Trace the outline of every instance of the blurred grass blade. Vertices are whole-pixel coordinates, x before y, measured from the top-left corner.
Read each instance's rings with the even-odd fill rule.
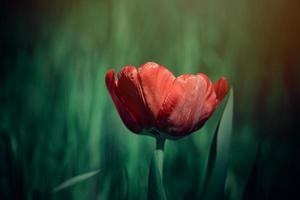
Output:
[[[156,152],[153,155],[152,161],[151,161],[149,174],[148,191],[148,200],[167,200],[166,194],[164,188],[162,181],[161,175],[159,171],[159,162],[158,164],[159,159],[158,156],[162,156]]]
[[[252,169],[251,169],[247,184],[246,185],[244,191],[243,197],[242,200],[248,200],[257,199],[258,189],[257,191],[258,176],[259,162],[261,155],[261,143],[260,143],[257,148],[257,150],[254,162],[253,163]]]
[[[225,183],[228,165],[229,149],[232,131],[233,109],[233,89],[231,89],[228,96],[224,110],[222,116],[219,121],[213,137],[207,162],[205,171],[204,180],[202,184],[201,195],[201,199],[213,200],[218,199],[223,199],[224,197]]]
[[[13,140],[11,136],[10,136],[8,132],[0,130],[0,186],[0,199],[20,199],[24,198],[25,192],[24,181],[24,177],[22,171],[22,166],[20,161],[19,161],[17,152],[14,151],[13,146]]]
[[[55,193],[59,191],[74,185],[80,182],[92,177],[96,175],[101,171],[99,170],[95,170],[90,172],[89,172],[75,176],[65,181],[56,187],[54,188],[52,192]]]

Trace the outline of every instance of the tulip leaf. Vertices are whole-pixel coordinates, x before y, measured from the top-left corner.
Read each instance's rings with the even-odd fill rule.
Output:
[[[148,200],[167,200],[167,198],[162,181],[161,174],[159,168],[160,163],[158,162],[162,162],[162,158],[161,160],[162,154],[164,152],[154,152],[150,166],[149,176],[148,189]]]
[[[74,185],[80,182],[90,178],[96,175],[100,172],[99,168],[98,170],[96,170],[89,172],[78,175],[71,178],[63,182],[56,187],[54,188],[52,192],[55,193],[62,190]]]
[[[225,188],[225,184],[228,166],[229,149],[232,131],[233,111],[233,89],[231,89],[228,95],[226,103],[221,117],[217,124],[212,140],[208,157],[206,164],[204,178],[201,185],[201,190],[200,199],[212,200],[217,199],[224,199]]]

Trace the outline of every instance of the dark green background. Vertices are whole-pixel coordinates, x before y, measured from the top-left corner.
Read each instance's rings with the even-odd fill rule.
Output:
[[[155,61],[167,67],[175,74],[205,72],[215,81],[223,74],[233,87],[235,95],[234,128],[230,156],[230,165],[226,187],[228,199],[241,199],[254,158],[258,142],[262,142],[262,157],[260,161],[257,184],[257,194],[262,199],[292,199],[292,194],[297,194],[300,174],[299,155],[299,140],[300,60],[300,2],[295,0],[227,0],[161,0],[145,1],[141,0],[71,1],[1,1],[1,25],[0,118],[0,195],[5,199],[126,199],[146,199],[147,177],[152,152],[154,148],[154,138],[131,134],[122,123],[114,107],[104,84],[105,72],[112,67],[118,70],[124,65],[133,64],[138,66],[148,61]],[[214,116],[205,127],[186,138],[176,141],[167,141],[165,152],[164,182],[169,199],[193,199],[200,189],[199,182],[217,116]],[[70,177],[96,169],[102,169],[99,175],[55,194],[49,194],[53,188]]]

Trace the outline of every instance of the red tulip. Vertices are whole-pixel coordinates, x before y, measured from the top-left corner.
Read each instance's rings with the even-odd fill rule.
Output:
[[[116,79],[113,68],[106,73],[106,84],[115,105],[121,118],[128,129],[135,133],[148,134],[158,137],[162,137],[172,139],[176,139],[187,135],[201,128],[214,111],[219,103],[227,93],[229,88],[227,80],[222,77],[214,85],[205,74],[199,73],[195,75],[186,74],[176,77],[166,68],[156,63],[148,62],[137,69],[133,66],[127,66],[121,69]]]

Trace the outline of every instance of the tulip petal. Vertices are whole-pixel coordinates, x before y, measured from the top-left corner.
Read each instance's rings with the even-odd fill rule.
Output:
[[[214,82],[214,87],[216,94],[217,98],[219,102],[222,101],[222,100],[229,90],[229,85],[227,80],[223,77],[221,77],[215,84]]]
[[[171,72],[169,70],[162,66],[156,63],[152,62],[148,62],[141,66],[138,71],[142,90],[148,107],[152,115],[153,119],[155,119],[162,105],[164,100],[172,85],[175,78]]]
[[[118,77],[116,89],[116,93],[117,95],[121,100],[130,112],[134,117],[136,119],[140,122],[140,126],[146,128],[150,125],[153,120],[149,114],[149,110],[147,106],[146,105],[140,84],[137,69],[133,66],[126,66],[118,73]]]
[[[198,76],[205,80],[206,84],[205,95],[201,98],[203,98],[203,103],[197,107],[195,109],[195,114],[193,120],[193,124],[190,131],[192,132],[202,127],[207,120],[212,114],[216,108],[217,104],[216,94],[215,93],[213,85],[209,78],[204,74],[200,73],[198,73],[197,76]]]
[[[203,115],[206,111],[206,107],[207,94],[212,91],[207,89],[212,88],[212,84],[206,76],[190,75],[181,75],[175,80],[173,85],[163,104],[158,116],[157,122],[162,131],[167,132],[173,135],[174,137],[186,135],[193,131],[195,126],[199,125],[199,120],[201,120]]]
[[[114,73],[114,69],[110,70],[106,73],[106,85],[108,89],[113,101],[122,120],[126,127],[133,132],[137,133],[141,131],[143,129],[142,128],[137,121],[137,119],[129,112],[127,108],[124,104],[119,98],[116,93],[116,81]]]
[[[133,66],[125,66],[118,74],[118,78],[115,78],[113,69],[106,74],[106,84],[115,105],[125,125],[132,131],[136,133],[143,133],[157,136],[158,133],[161,137],[166,137],[172,139],[176,139],[189,134],[195,131],[201,127],[213,113],[217,106],[227,93],[229,89],[228,81],[222,76],[214,85],[205,74],[197,74],[195,75],[185,74],[175,78],[171,72],[163,66],[153,62],[148,62],[141,66],[138,70]]]

